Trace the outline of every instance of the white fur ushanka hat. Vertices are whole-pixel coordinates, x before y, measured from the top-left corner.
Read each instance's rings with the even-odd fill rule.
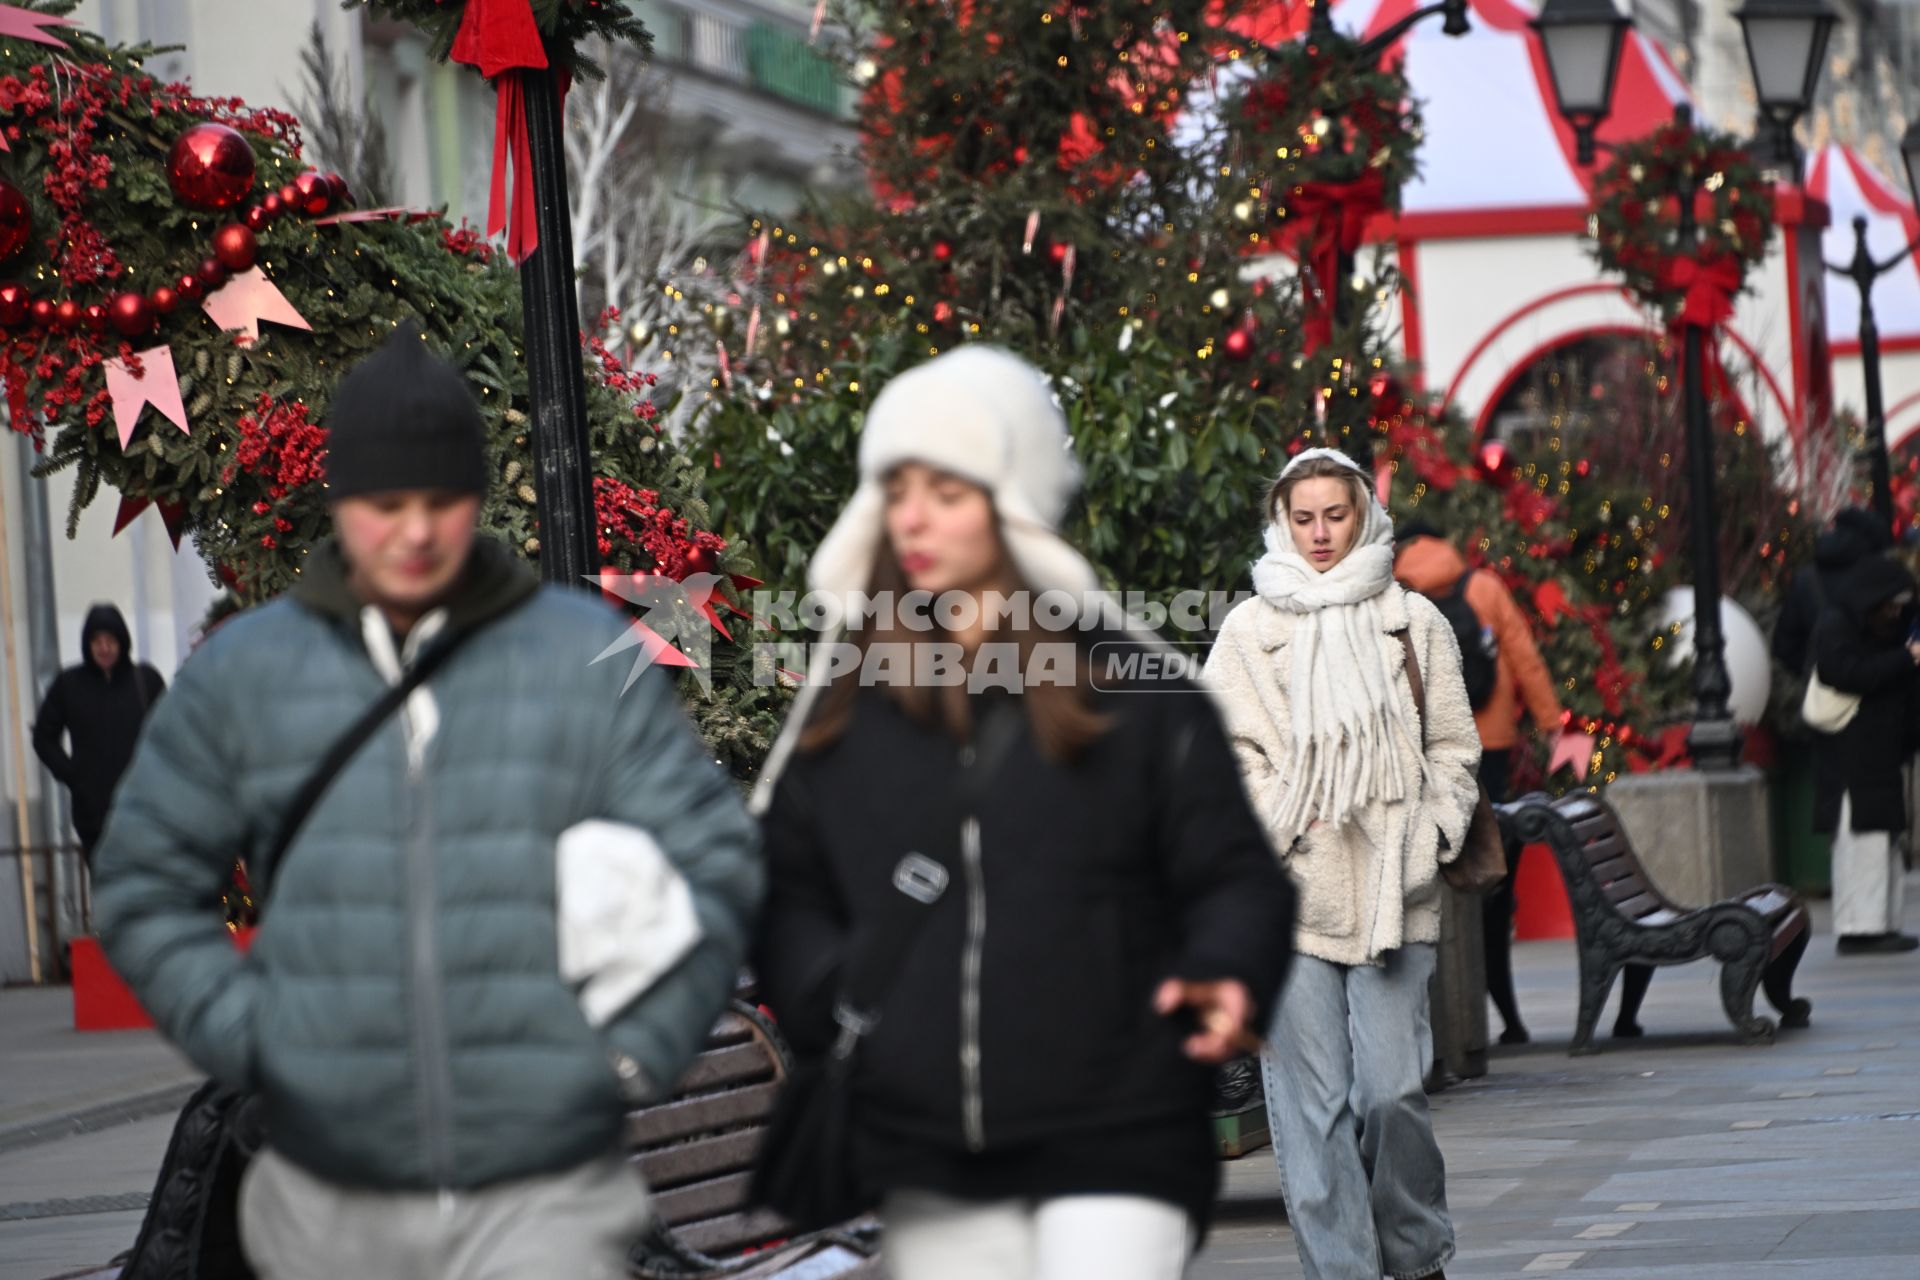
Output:
[[[1081,478],[1071,451],[1065,418],[1037,369],[1002,348],[973,344],[949,352],[892,379],[876,398],[866,416],[859,447],[860,484],[809,565],[809,587],[844,599],[867,588],[885,541],[885,477],[900,464],[918,462],[977,483],[991,494],[1007,548],[1027,586],[1037,593],[1061,589],[1077,597],[1100,588],[1096,570],[1056,532]]]

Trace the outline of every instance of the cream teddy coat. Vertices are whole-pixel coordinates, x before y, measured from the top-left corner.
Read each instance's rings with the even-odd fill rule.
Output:
[[[1414,782],[1407,798],[1372,802],[1344,827],[1315,826],[1298,840],[1271,827],[1290,776],[1289,642],[1298,618],[1256,595],[1235,608],[1225,622],[1207,663],[1205,679],[1217,696],[1252,800],[1298,886],[1300,898],[1295,941],[1297,951],[1337,964],[1379,964],[1386,953],[1407,943],[1436,943],[1439,935],[1441,835],[1451,851],[1459,851],[1477,801],[1477,769],[1481,752],[1453,631],[1430,600],[1390,583],[1379,598],[1380,644],[1398,656],[1402,651],[1398,631],[1409,629],[1423,676],[1427,706],[1424,770],[1417,736],[1399,744],[1404,775]],[[1403,663],[1396,685],[1408,726],[1419,725]]]

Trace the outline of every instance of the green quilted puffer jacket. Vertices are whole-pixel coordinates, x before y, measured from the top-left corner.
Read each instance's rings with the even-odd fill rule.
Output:
[[[349,1187],[462,1189],[564,1169],[616,1150],[629,1102],[666,1091],[696,1052],[735,981],[764,882],[756,834],[727,774],[702,750],[664,673],[650,670],[625,693],[629,656],[594,661],[626,626],[618,611],[580,592],[542,586],[503,546],[483,539],[445,614],[413,629],[483,627],[348,763],[316,806],[281,866],[259,866],[296,789],[407,656],[349,592],[337,549],[316,550],[295,592],[226,623],[191,658],[151,718],[119,791],[95,859],[96,908],[105,950],[164,1032],[210,1075],[261,1094],[271,1146],[312,1173]],[[558,969],[556,837],[589,817],[647,830],[688,883],[704,940],[604,1028],[591,1026]],[[218,906],[237,855],[248,857],[264,910],[251,951],[242,957],[229,941]]]

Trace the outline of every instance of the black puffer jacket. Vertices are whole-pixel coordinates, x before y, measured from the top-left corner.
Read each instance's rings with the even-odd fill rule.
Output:
[[[1775,626],[1772,644],[1773,657],[1798,676],[1808,670],[1812,660],[1813,636],[1823,610],[1848,570],[1867,558],[1891,547],[1890,530],[1869,510],[1851,506],[1836,513],[1831,528],[1816,539],[1813,564],[1804,566],[1794,575]]]
[[[914,723],[880,690],[862,690],[844,736],[819,754],[797,757],[779,780],[764,823],[771,886],[757,959],[764,997],[801,1053],[819,1053],[833,1037],[832,1006],[849,940],[870,937],[877,918],[899,911],[891,876],[904,853],[925,853],[950,871],[950,884],[911,943],[856,1067],[860,1122],[888,1134],[892,1159],[882,1185],[942,1185],[933,1167],[994,1169],[998,1155],[1047,1149],[1110,1150],[1124,1163],[1135,1135],[1169,1135],[1167,1159],[1197,1166],[1160,1172],[1210,1195],[1215,1163],[1204,1137],[1212,1071],[1185,1058],[1180,1043],[1192,1027],[1151,1010],[1152,991],[1164,977],[1242,980],[1260,1006],[1256,1031],[1272,1008],[1290,956],[1294,893],[1249,806],[1217,713],[1207,695],[1186,684],[1174,691],[1099,694],[1111,728],[1071,766],[1050,762],[1031,739],[1015,695],[987,713],[1021,717],[1005,755],[963,800],[964,748]],[[1050,1164],[1051,1192],[1110,1190],[1113,1171],[1070,1167]],[[962,1188],[976,1194],[1031,1194],[1029,1183],[996,1184],[991,1171]]]
[[[1874,621],[1874,614],[1887,602],[1914,591],[1914,582],[1904,567],[1887,555],[1875,555],[1857,565],[1840,582],[1815,634],[1816,671],[1822,682],[1841,692],[1860,695],[1862,701],[1852,721],[1839,733],[1826,738],[1816,756],[1816,830],[1825,835],[1838,831],[1842,797],[1850,799],[1852,830],[1900,832],[1908,826],[1901,766],[1920,742],[1916,729],[1916,710],[1920,708],[1920,674],[1906,648],[1904,639],[1914,614],[1910,605],[1891,627]]]
[[[165,688],[164,678],[150,665],[133,662],[130,632],[120,611],[112,605],[98,605],[89,611],[82,630],[82,662],[62,672],[53,682],[39,708],[33,730],[34,749],[55,778],[70,789],[75,830],[84,846],[91,848],[98,840],[115,788],[129,764],[142,724]],[[93,638],[102,631],[113,635],[120,643],[120,659],[110,671],[102,671],[90,657]]]

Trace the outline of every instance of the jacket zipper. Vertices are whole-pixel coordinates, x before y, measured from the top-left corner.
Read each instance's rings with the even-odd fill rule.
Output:
[[[447,1212],[453,1165],[449,1126],[450,1069],[437,935],[437,881],[431,800],[424,778],[425,744],[415,745],[410,714],[405,707],[401,712],[407,757],[408,832],[407,863],[411,985],[415,1047],[419,1065],[418,1101],[431,1179],[441,1190],[441,1212]]]
[[[966,936],[962,970],[961,1011],[961,1067],[963,1102],[963,1128],[967,1148],[975,1153],[984,1149],[985,1143],[982,1084],[981,1009],[981,975],[986,913],[986,898],[982,864],[979,818],[971,815],[964,820],[961,830],[963,865],[968,887]],[[971,749],[965,759],[971,764]]]

